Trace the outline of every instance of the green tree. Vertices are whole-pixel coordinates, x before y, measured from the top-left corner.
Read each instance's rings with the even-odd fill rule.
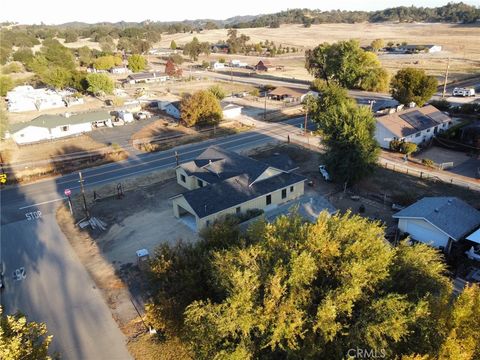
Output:
[[[449,333],[442,345],[439,354],[439,359],[446,360],[455,360],[459,359],[466,360],[480,359],[480,313],[479,309],[480,303],[480,286],[476,284],[465,288],[462,294],[460,294],[453,305],[453,310],[448,321]]]
[[[113,93],[114,87],[114,83],[112,79],[106,74],[98,73],[91,73],[86,76],[86,80],[88,85],[87,90],[94,94],[109,94]]]
[[[200,43],[198,39],[195,36],[190,43],[185,44],[185,45],[183,49],[183,54],[189,56],[191,60],[196,61],[198,60],[199,55],[203,53],[207,55],[210,54],[210,43],[206,42],[204,42]]]
[[[170,49],[175,50],[177,49],[177,45],[175,41],[173,39],[170,44]]]
[[[327,83],[334,80],[344,87],[349,88],[358,88],[371,91],[386,91],[388,88],[388,74],[382,67],[375,54],[367,52],[360,48],[359,42],[355,40],[341,41],[333,44],[323,43],[311,50],[306,51],[305,55],[306,59],[306,69],[316,78],[324,79]]]
[[[354,100],[348,98],[346,90],[331,82],[329,86],[325,85],[321,90],[322,95],[318,100],[316,107],[311,113],[312,119],[316,122],[322,137],[322,142],[326,148],[325,162],[334,179],[340,182],[354,183],[372,172],[376,164],[379,152],[379,147],[374,137],[375,131],[375,120],[369,108],[358,106]]]
[[[147,60],[142,55],[136,54],[132,54],[128,59],[128,67],[131,71],[135,73],[138,72],[145,70],[145,69],[147,65]]]
[[[69,83],[72,75],[72,71],[66,69],[58,66],[53,66],[55,67],[50,67],[41,73],[40,77],[42,82],[57,89],[62,89],[66,87]]]
[[[14,83],[11,77],[7,75],[0,75],[0,96],[6,96],[7,92],[11,90],[14,86]]]
[[[199,125],[219,122],[222,118],[223,115],[219,100],[210,91],[204,90],[196,91],[193,95],[184,96],[181,102],[181,117],[185,124],[190,127],[195,125]]]
[[[0,46],[0,65],[2,65],[6,64],[8,60],[9,60],[12,53],[12,48],[8,46],[2,44],[2,46]]]
[[[69,43],[76,42],[78,39],[78,33],[74,30],[69,30],[65,32],[64,37],[65,43]]]
[[[19,73],[23,71],[23,67],[18,63],[16,62],[12,62],[2,67],[1,72],[4,74]]]
[[[93,61],[94,67],[99,70],[107,70],[115,66],[121,65],[122,63],[122,58],[118,56],[108,55],[104,56],[99,57]]]
[[[34,55],[33,54],[32,50],[29,48],[19,48],[13,55],[13,60],[21,62],[22,64],[26,66],[32,60]]]
[[[376,52],[377,52],[383,48],[385,47],[385,43],[383,39],[376,39],[371,42],[371,48]]]
[[[87,46],[84,46],[78,49],[78,55],[80,63],[80,65],[85,66],[89,66],[92,64],[93,60],[93,54],[91,49]]]
[[[423,70],[411,68],[406,68],[398,71],[391,81],[391,91],[392,97],[401,103],[407,105],[412,102],[416,103],[418,106],[422,106],[426,102],[437,92],[438,82],[435,77],[426,75],[425,71]]]
[[[211,93],[220,101],[224,99],[226,96],[225,90],[221,87],[218,85],[214,85],[210,87],[209,86],[208,91]]]
[[[48,336],[46,325],[42,323],[28,322],[25,316],[18,313],[15,315],[4,315],[1,306],[0,309],[0,358],[7,360],[15,360],[19,359],[26,360],[44,360],[51,359],[48,355],[48,348],[53,336]]]

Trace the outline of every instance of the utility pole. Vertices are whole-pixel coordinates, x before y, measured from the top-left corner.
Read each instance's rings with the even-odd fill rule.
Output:
[[[307,129],[308,113],[308,105],[307,103],[305,115],[304,126],[304,136],[307,136]]]
[[[447,83],[448,79],[450,63],[450,58],[449,56],[447,66],[445,74],[444,83],[443,89],[442,98],[445,98],[446,92]]]
[[[179,164],[179,156],[178,151],[175,151],[176,166],[180,165]]]
[[[267,96],[267,91],[265,88],[264,104],[264,114],[263,119],[266,120],[266,112]]]
[[[84,188],[84,180],[81,171],[79,171],[79,179],[83,200],[85,214],[88,220],[90,217],[90,215],[88,210],[87,205]]]

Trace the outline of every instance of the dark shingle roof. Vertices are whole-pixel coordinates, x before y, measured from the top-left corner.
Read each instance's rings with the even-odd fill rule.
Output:
[[[153,71],[155,72],[147,72],[132,74],[130,74],[127,78],[134,80],[142,80],[151,79],[159,77],[164,77],[168,75],[165,73],[159,72]]]
[[[306,180],[305,177],[291,173],[283,173],[255,183],[249,187],[249,178],[245,175],[241,175],[201,188],[184,193],[183,196],[195,212],[199,218],[202,218],[229,208],[231,208],[251,200],[289,186]]]
[[[455,197],[426,197],[392,216],[395,218],[423,218],[456,240],[460,239],[480,225],[480,212],[461,200]]]
[[[249,183],[255,181],[264,171],[268,169],[269,165],[245,156],[240,155],[234,152],[226,150],[216,146],[213,146],[208,148],[194,160],[180,165],[189,175],[193,175],[210,183],[214,183],[220,181],[239,175],[245,175]]]

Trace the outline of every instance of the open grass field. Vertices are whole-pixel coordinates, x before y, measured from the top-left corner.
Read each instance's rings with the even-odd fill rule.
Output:
[[[401,67],[412,66],[425,69],[429,74],[438,76],[444,73],[447,63],[447,59],[451,57],[451,65],[450,69],[452,79],[480,72],[480,25],[434,24],[413,23],[409,24],[386,23],[380,24],[360,23],[362,24],[326,24],[314,25],[309,28],[305,28],[301,25],[284,25],[279,28],[261,28],[239,29],[239,34],[245,34],[250,37],[250,42],[273,41],[278,45],[296,47],[305,50],[323,42],[332,42],[354,38],[360,41],[361,45],[369,45],[373,39],[383,38],[386,44],[390,41],[396,43],[406,42],[410,44],[434,44],[441,45],[444,51],[437,54],[400,55],[380,55],[380,59],[384,66],[392,73]],[[183,45],[195,36],[201,41],[214,42],[227,39],[227,29],[208,30],[198,34],[182,34],[164,35],[159,45],[168,47],[172,39],[179,45]],[[285,76],[308,79],[309,75],[303,68],[303,54],[294,56],[290,54],[271,59],[273,64],[278,63],[286,66]],[[254,64],[258,59],[246,56],[247,62]]]

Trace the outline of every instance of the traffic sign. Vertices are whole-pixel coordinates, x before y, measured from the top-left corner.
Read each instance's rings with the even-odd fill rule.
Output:
[[[71,190],[70,189],[66,189],[65,188],[64,193],[66,196],[70,196],[71,194]]]

